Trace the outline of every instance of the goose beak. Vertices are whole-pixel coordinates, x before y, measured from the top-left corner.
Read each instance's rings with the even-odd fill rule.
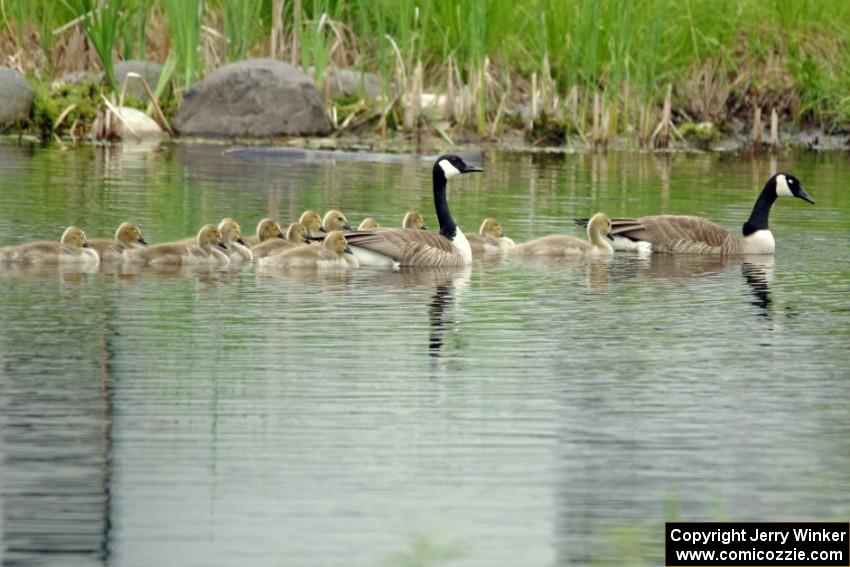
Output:
[[[484,172],[483,168],[475,166],[472,166],[467,164],[465,168],[464,169],[463,173],[478,172]]]
[[[235,242],[239,244],[244,246],[246,244],[243,238],[240,236],[241,237],[237,238]]]
[[[797,197],[802,199],[812,204],[815,204],[815,200],[806,192],[802,186],[800,186],[798,192]]]
[[[226,250],[228,249],[224,242],[222,241],[221,240],[218,244],[218,248],[219,247],[224,250]]]
[[[347,253],[353,255],[353,251],[349,245],[346,245],[345,250],[344,248],[345,253]]]
[[[138,243],[145,245],[149,244],[148,243],[142,236],[139,236],[139,237],[137,240]]]

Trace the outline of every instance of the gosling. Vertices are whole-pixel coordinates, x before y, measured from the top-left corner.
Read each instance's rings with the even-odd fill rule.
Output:
[[[607,238],[612,226],[610,218],[605,214],[600,212],[594,215],[587,224],[588,241],[565,235],[551,235],[538,238],[515,246],[507,250],[507,254],[514,256],[560,256],[583,255],[613,255],[613,247]]]
[[[374,230],[380,228],[379,223],[374,219],[370,217],[366,217],[359,225],[357,230]]]
[[[231,263],[251,262],[254,258],[252,252],[245,244],[245,240],[242,238],[240,225],[233,218],[225,218],[219,223],[218,228],[221,234],[221,238],[227,248],[227,254]]]
[[[177,242],[161,244],[139,249],[128,250],[125,256],[127,261],[132,264],[155,267],[160,266],[226,266],[231,261],[226,253],[227,247],[223,241],[221,233],[215,225],[207,224],[202,227],[197,235],[195,244],[188,245],[179,241]]]
[[[287,228],[286,239],[282,239],[276,238],[267,240],[255,246],[251,250],[255,258],[259,259],[286,251],[298,246],[307,244],[308,228],[300,223],[293,223]]]
[[[423,217],[420,213],[412,211],[408,211],[404,216],[402,224],[402,228],[409,229],[420,229],[424,230],[427,229]]]
[[[504,236],[502,225],[497,219],[491,218],[486,218],[483,222],[477,234],[467,234],[466,237],[470,245],[472,251],[473,257],[479,257],[488,255],[505,253],[508,249],[512,248],[516,245],[512,239]]]
[[[139,227],[136,223],[127,221],[121,224],[116,231],[114,239],[93,239],[88,241],[89,245],[99,254],[100,258],[101,264],[116,263],[124,261],[124,250],[139,248],[148,244],[142,235]]]
[[[332,209],[332,210],[327,211],[322,221],[321,231],[328,233],[334,231],[351,230],[352,228],[343,213],[337,210]]]
[[[298,222],[307,227],[308,235],[312,237],[321,236],[322,230],[322,218],[314,211],[308,210],[303,212],[299,218]]]
[[[0,263],[28,265],[75,264],[97,266],[101,260],[98,253],[90,247],[85,234],[83,230],[75,226],[70,226],[64,232],[59,241],[37,241],[15,246],[0,248]]]
[[[283,269],[296,269],[341,270],[359,267],[359,263],[354,257],[342,232],[338,231],[332,231],[325,238],[321,246],[302,245],[284,252],[263,258],[259,260],[259,265],[264,268]]]
[[[284,235],[279,224],[276,220],[269,218],[264,218],[258,223],[255,236],[250,236],[245,239],[245,244],[250,248],[252,248],[258,244],[267,240],[277,238],[283,239]]]

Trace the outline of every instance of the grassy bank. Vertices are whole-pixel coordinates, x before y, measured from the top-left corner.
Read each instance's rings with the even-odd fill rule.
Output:
[[[429,0],[70,0],[3,0],[0,42],[2,61],[46,81],[69,71],[98,67],[106,72],[106,90],[117,88],[111,77],[111,59],[144,59],[165,63],[176,100],[211,68],[249,56],[273,56],[313,69],[320,88],[329,65],[377,72],[383,84],[381,102],[326,99],[339,128],[381,133],[431,130],[445,136],[471,134],[498,139],[506,129],[522,129],[533,142],[557,143],[572,136],[594,145],[622,136],[644,145],[663,145],[666,138],[693,131],[686,123],[712,122],[725,132],[742,132],[755,122],[768,125],[773,111],[783,125],[813,125],[829,130],[845,130],[850,119],[850,3],[806,0],[539,0],[459,0],[451,2]]]

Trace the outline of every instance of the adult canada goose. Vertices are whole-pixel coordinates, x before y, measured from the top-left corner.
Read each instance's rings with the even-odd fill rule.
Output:
[[[322,218],[314,211],[308,210],[303,212],[299,218],[299,223],[307,227],[309,236],[320,236],[322,232]]]
[[[102,264],[120,262],[124,261],[124,251],[131,249],[138,248],[147,244],[141,233],[140,229],[136,223],[130,222],[123,222],[116,231],[114,239],[92,239],[88,241],[90,247],[98,253]]]
[[[245,238],[245,244],[249,247],[253,247],[260,243],[270,239],[277,238],[283,239],[285,237],[278,222],[276,220],[269,218],[264,218],[258,223],[255,236],[250,236]]]
[[[379,224],[374,218],[368,217],[362,220],[357,230],[372,230],[380,228]]]
[[[259,244],[251,249],[255,258],[259,259],[279,253],[307,243],[308,230],[302,223],[292,223],[287,230],[286,239],[269,239]]]
[[[768,180],[757,199],[748,220],[744,223],[741,236],[734,235],[724,228],[701,217],[668,215],[646,216],[634,219],[626,218],[614,219],[611,234],[616,249],[632,249],[636,242],[649,242],[653,252],[728,255],[751,254],[772,254],[775,250],[775,241],[768,223],[771,206],[778,197],[796,197],[813,204],[814,200],[805,190],[797,178],[787,173],[777,173]]]
[[[325,238],[321,245],[315,246],[307,245],[301,246],[276,254],[262,258],[258,262],[261,267],[279,269],[344,269],[358,267],[357,261],[352,255],[344,234],[339,231],[332,231]]]
[[[75,226],[70,226],[64,232],[59,241],[37,241],[15,246],[0,248],[0,263],[29,264],[81,264],[96,265],[100,262],[98,253],[89,246],[86,236],[83,230]]]
[[[611,228],[611,219],[604,213],[600,212],[591,217],[587,225],[588,241],[566,235],[551,235],[538,238],[531,241],[519,244],[507,250],[507,254],[515,256],[558,256],[612,254],[614,250],[612,245],[606,238]]]
[[[197,235],[195,244],[188,245],[180,241],[171,243],[166,243],[127,251],[125,255],[128,262],[133,264],[151,266],[227,265],[230,261],[226,253],[227,247],[223,242],[221,233],[215,225],[207,224],[202,227]]]
[[[361,265],[394,266],[458,266],[470,264],[472,260],[472,254],[468,241],[451,216],[446,197],[447,180],[457,175],[484,170],[469,165],[456,155],[448,154],[437,157],[432,172],[433,195],[436,212],[440,227],[440,233],[414,229],[384,229],[373,231],[356,231],[345,234],[348,242]]]
[[[420,213],[412,211],[408,211],[405,215],[403,219],[402,227],[406,229],[427,229],[423,217]]]
[[[219,223],[218,228],[221,234],[221,239],[227,247],[227,254],[231,262],[251,262],[254,257],[251,250],[247,247],[244,239],[242,238],[240,225],[233,218],[225,218]]]
[[[477,234],[470,234],[466,236],[468,240],[474,257],[482,256],[488,254],[500,254],[515,246],[514,240],[504,236],[501,223],[497,219],[491,218],[486,218],[483,222]]]
[[[351,230],[352,228],[343,213],[337,210],[328,210],[322,220],[321,231],[328,233],[332,231]]]

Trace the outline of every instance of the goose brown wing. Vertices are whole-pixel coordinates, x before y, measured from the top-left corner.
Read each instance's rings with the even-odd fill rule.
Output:
[[[635,227],[620,233],[630,237],[651,242],[655,251],[664,252],[717,253],[729,245],[732,235],[724,228],[701,217],[691,216],[659,215],[638,218],[640,228]]]
[[[359,247],[388,257],[404,266],[429,266],[450,265],[463,260],[450,241],[442,235],[425,230],[417,229],[386,229],[378,231],[352,231],[344,234],[349,245]]]

